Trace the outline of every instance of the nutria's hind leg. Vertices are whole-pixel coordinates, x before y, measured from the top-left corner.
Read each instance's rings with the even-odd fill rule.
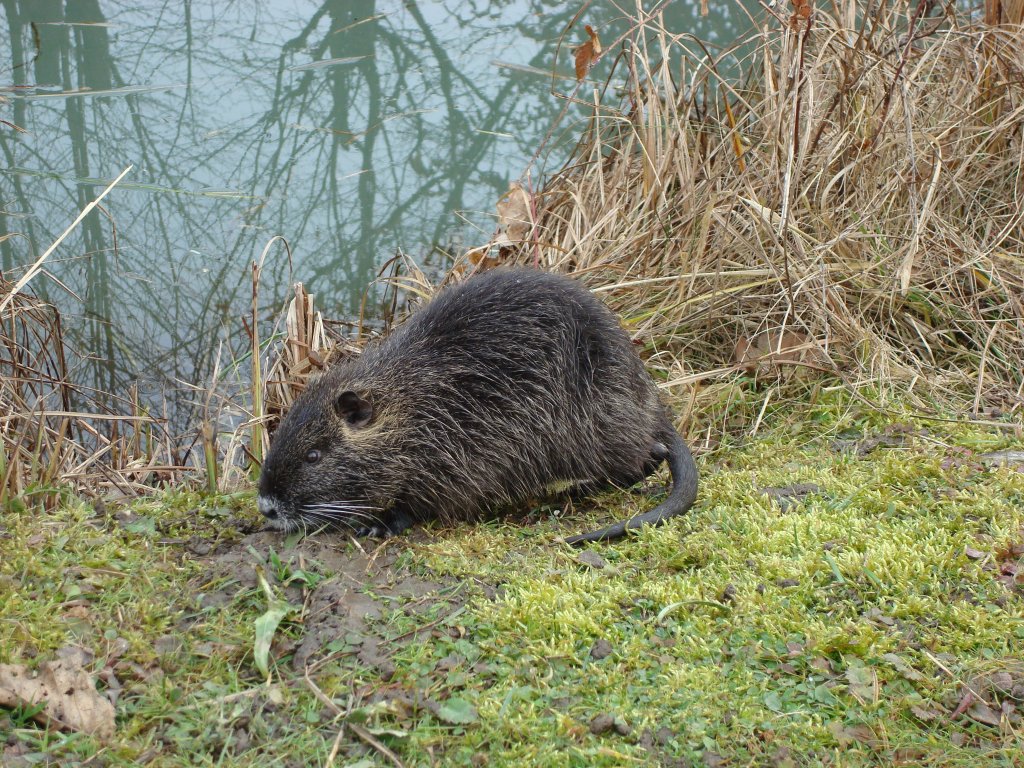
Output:
[[[649,456],[639,466],[629,470],[621,470],[605,485],[626,489],[631,488],[642,482],[656,472],[668,457],[668,448],[662,443],[656,442],[650,447]]]

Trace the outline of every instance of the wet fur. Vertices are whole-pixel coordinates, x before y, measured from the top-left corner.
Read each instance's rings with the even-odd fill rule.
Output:
[[[340,524],[362,534],[387,535],[423,520],[462,521],[543,494],[546,488],[569,480],[589,490],[604,485],[631,486],[668,458],[676,486],[668,499],[644,518],[579,537],[578,541],[612,538],[647,521],[655,523],[689,508],[696,494],[697,471],[632,343],[612,313],[584,287],[571,279],[535,270],[502,267],[447,288],[383,340],[317,378],[297,400],[275,434],[260,479],[260,508],[282,529]],[[320,460],[312,464],[304,460],[311,450],[320,451]],[[364,410],[353,416],[354,403],[364,403]]]

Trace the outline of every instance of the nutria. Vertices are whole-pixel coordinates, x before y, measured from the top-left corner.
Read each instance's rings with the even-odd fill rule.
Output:
[[[671,424],[670,415],[629,338],[611,311],[582,285],[566,277],[524,268],[497,268],[446,288],[393,332],[355,358],[334,366],[309,384],[280,423],[262,467],[257,504],[272,528],[287,531],[325,526],[344,526],[359,535],[389,536],[423,520],[462,521],[536,497],[557,486],[591,490],[608,485],[629,487],[653,472],[663,459],[669,462],[674,485],[668,497],[654,509],[601,530],[568,538],[572,544],[616,538],[646,523],[657,524],[690,508],[697,494],[697,470],[687,446]]]

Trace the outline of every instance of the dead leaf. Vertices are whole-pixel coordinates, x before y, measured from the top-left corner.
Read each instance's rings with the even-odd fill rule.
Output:
[[[574,49],[575,57],[575,70],[576,78],[579,82],[585,77],[596,60],[602,52],[602,48],[600,40],[594,29],[588,24],[584,28],[590,39]]]
[[[929,722],[940,719],[942,717],[942,713],[936,710],[924,708],[912,705],[910,708],[911,713],[916,717],[923,722]]]
[[[115,734],[115,711],[113,705],[96,690],[94,679],[73,659],[62,659],[41,663],[36,676],[23,665],[9,664],[0,665],[0,707],[29,707],[43,703],[45,707],[35,718],[43,724],[94,735],[102,739],[110,739]]]
[[[734,346],[733,362],[751,375],[756,371],[763,372],[779,362],[804,362],[812,365],[823,366],[827,364],[827,359],[815,343],[807,334],[793,331],[780,331],[776,329],[759,333],[752,338],[741,336]]]
[[[828,725],[829,730],[841,746],[846,747],[855,742],[864,744],[870,747],[878,746],[880,741],[875,733],[869,726],[862,724],[846,725],[838,721],[833,721]]]
[[[607,563],[605,559],[595,552],[588,550],[584,550],[577,555],[576,559],[580,563],[596,569],[603,569],[607,567]]]
[[[1024,451],[1020,450],[1002,450],[983,454],[979,457],[986,465],[1010,467],[1024,465]]]
[[[983,702],[976,702],[967,709],[967,714],[971,719],[983,724],[995,727],[999,727],[1001,720],[1001,715],[1000,711],[995,710]]]
[[[894,653],[887,653],[882,656],[882,659],[888,662],[895,667],[898,672],[906,679],[916,682],[922,682],[926,679],[923,674],[911,666],[908,662],[898,655]]]
[[[521,242],[527,240],[533,229],[530,199],[525,189],[519,183],[512,183],[508,191],[496,202],[499,227],[507,237],[509,243]]]
[[[500,264],[500,259],[497,255],[492,253],[491,245],[470,249],[466,254],[467,260],[480,272],[496,267]],[[507,242],[496,242],[499,246],[507,244],[508,239],[506,233],[501,233],[498,238]]]
[[[792,0],[794,11],[790,19],[790,27],[795,30],[800,28],[801,22],[805,21],[810,17],[812,9],[808,0]]]

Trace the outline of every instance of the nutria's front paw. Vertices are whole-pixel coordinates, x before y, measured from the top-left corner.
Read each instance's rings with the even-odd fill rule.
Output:
[[[403,513],[395,512],[387,523],[380,522],[372,526],[363,526],[355,531],[355,535],[360,538],[375,538],[386,539],[401,533],[412,525],[412,518]]]

